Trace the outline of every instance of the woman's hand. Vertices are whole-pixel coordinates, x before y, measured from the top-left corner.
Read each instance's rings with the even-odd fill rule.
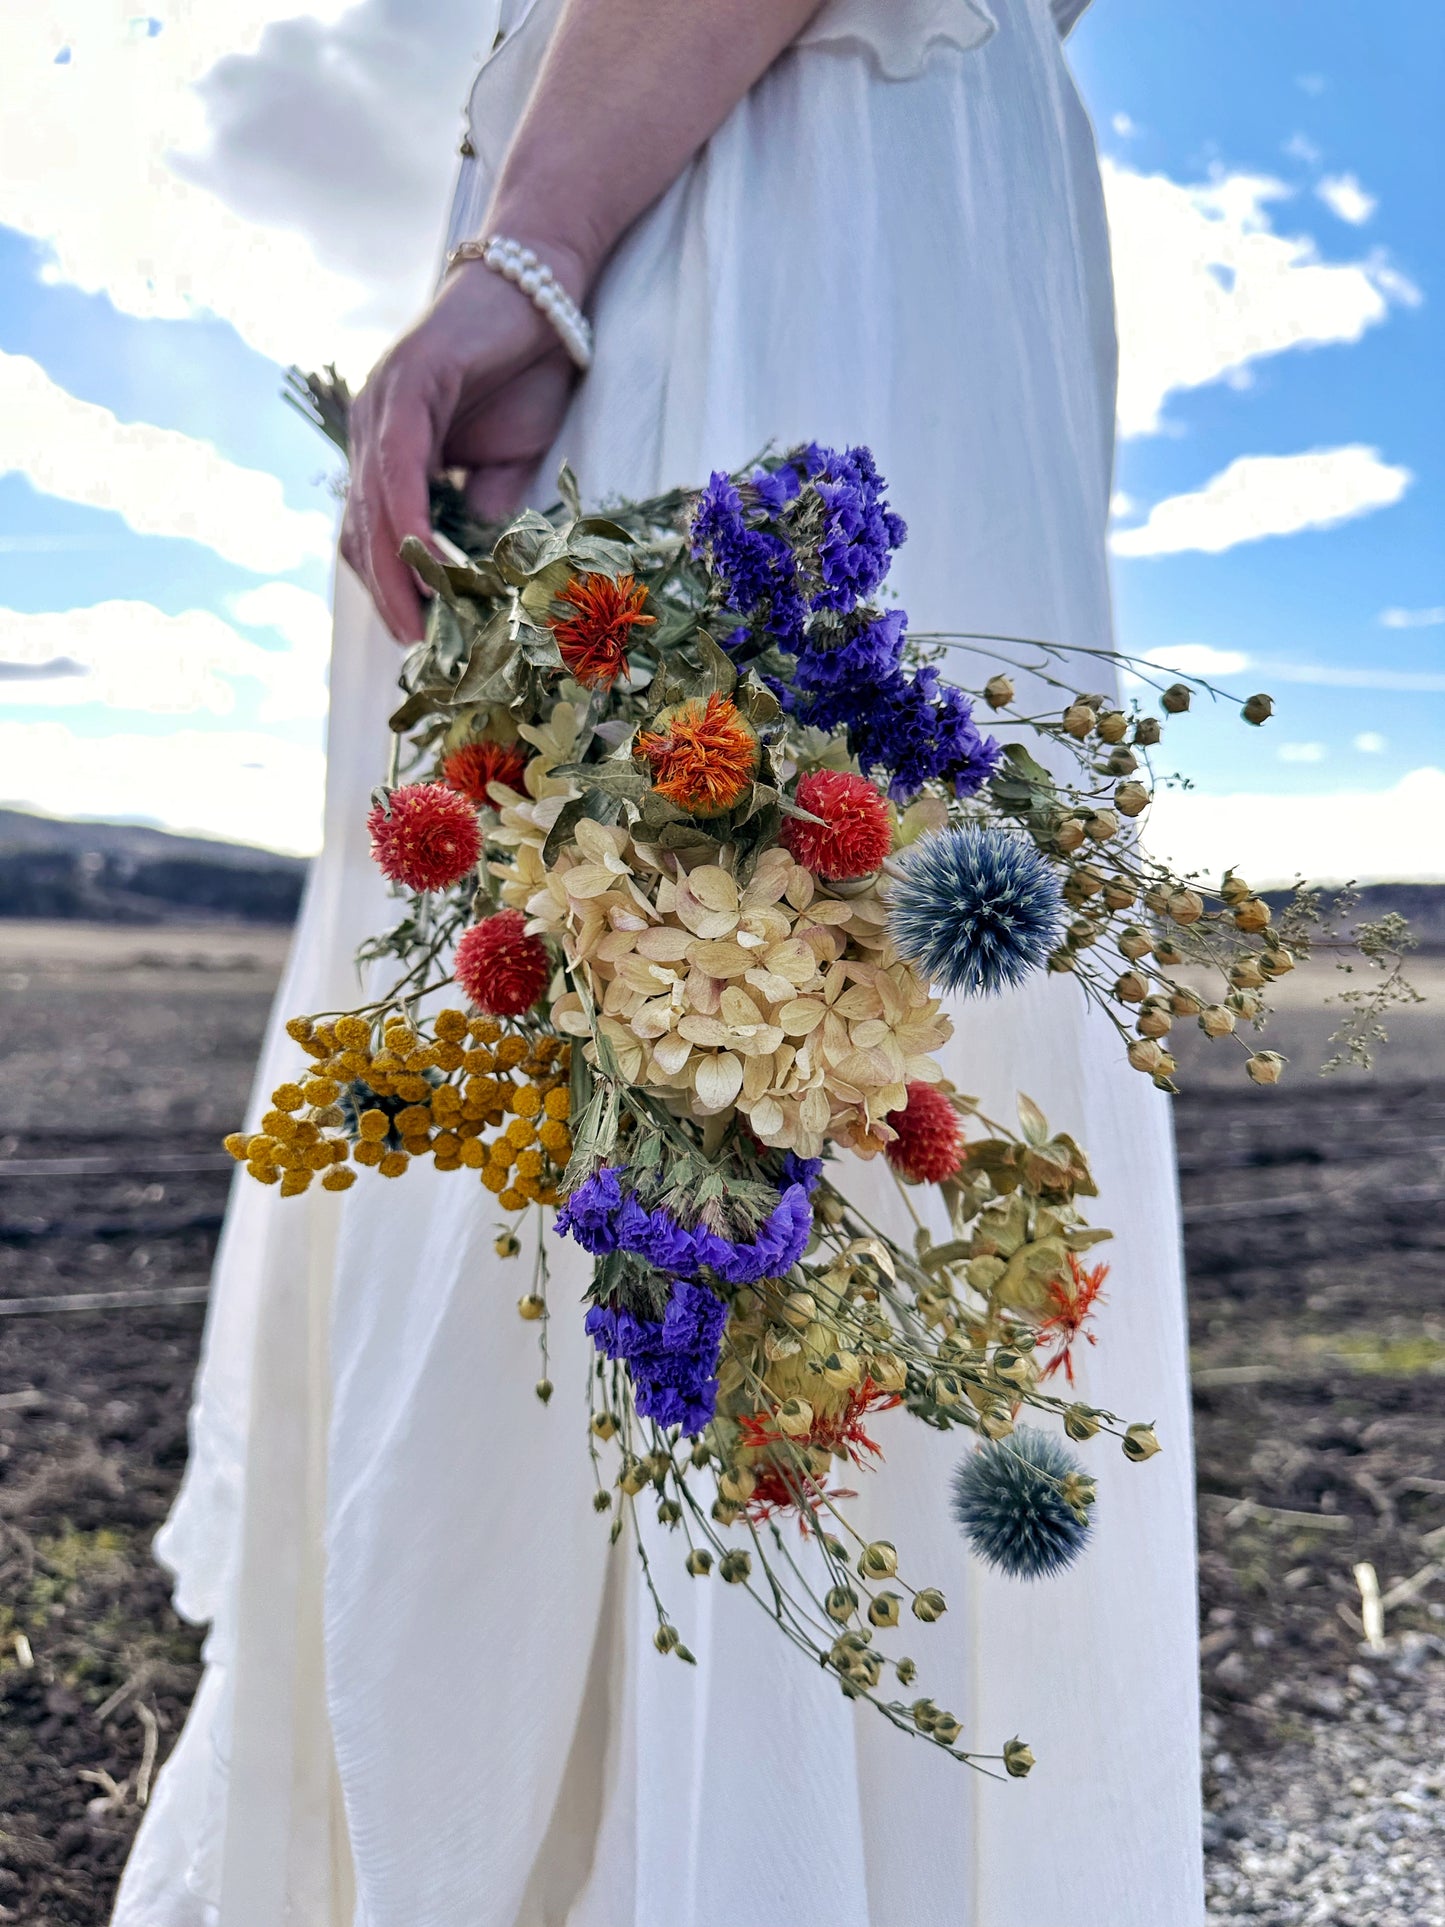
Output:
[[[498,519],[516,510],[560,425],[576,374],[549,322],[517,288],[479,262],[453,269],[426,315],[385,353],[353,404],[350,423],[351,479],[341,535],[341,554],[365,583],[396,641],[410,645],[423,633],[423,607],[416,579],[398,555],[405,535],[430,540],[429,479],[446,468],[466,470],[468,503],[482,520]],[[574,297],[580,287],[580,270],[555,243],[545,256]]]
[[[567,0],[503,166],[482,231],[530,243],[578,303],[621,233],[667,186],[817,8],[818,0],[709,0],[706,6],[679,6],[676,0]],[[550,324],[515,287],[477,262],[450,275],[430,310],[384,357],[353,406],[352,484],[342,531],[342,555],[363,578],[392,634],[408,644],[423,632],[417,581],[397,556],[404,536],[429,537],[427,480],[445,466],[466,468],[472,508],[488,520],[515,510],[561,422],[574,376]]]

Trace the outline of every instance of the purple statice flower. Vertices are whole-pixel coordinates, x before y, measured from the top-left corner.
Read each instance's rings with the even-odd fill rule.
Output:
[[[662,1207],[646,1210],[633,1193],[622,1194],[618,1167],[604,1167],[578,1187],[557,1214],[556,1227],[597,1257],[618,1250],[636,1254],[665,1275],[691,1279],[705,1265],[736,1286],[787,1272],[802,1254],[811,1231],[812,1217],[806,1189],[799,1183],[790,1184],[751,1240],[732,1241],[701,1225],[689,1229]]]
[[[851,751],[865,770],[882,769],[890,775],[889,793],[896,801],[911,798],[931,779],[947,782],[959,796],[974,795],[998,768],[1003,752],[995,739],[983,736],[975,725],[970,701],[958,688],[943,683],[936,668],[927,665],[912,676],[900,669],[874,683],[835,690],[815,701],[806,719],[826,729],[845,727]]]
[[[884,496],[885,485],[870,450],[860,445],[839,452],[811,446],[804,454],[808,472],[824,508],[824,528],[818,543],[818,565],[825,587],[812,597],[812,608],[848,612],[877,589],[887,574],[893,552],[906,540],[906,525],[890,510]]]
[[[696,1272],[699,1262],[697,1246],[698,1233],[685,1227],[662,1207],[647,1212],[633,1199],[628,1199],[632,1212],[626,1223],[619,1226],[621,1247],[642,1257],[657,1270],[676,1277],[690,1277]]]
[[[690,528],[692,556],[706,559],[723,588],[727,610],[741,620],[727,638],[730,647],[737,647],[751,634],[762,630],[790,648],[800,639],[805,610],[796,586],[796,565],[792,547],[782,535],[749,525],[740,492],[725,473],[716,471],[700,495]]]
[[[555,1227],[559,1234],[570,1236],[592,1255],[602,1256],[618,1249],[616,1222],[623,1201],[620,1183],[620,1167],[603,1167],[582,1182],[570,1195],[557,1212]]]
[[[940,774],[958,797],[972,797],[997,773],[1003,761],[1003,747],[996,738],[984,735],[974,722],[972,702],[958,688],[949,685],[939,704],[939,741],[942,764]]]
[[[784,1275],[802,1255],[812,1231],[812,1211],[803,1186],[794,1183],[785,1190],[778,1204],[750,1241],[732,1242],[702,1228],[694,1234],[698,1259],[735,1287],[753,1284],[764,1278]]]
[[[898,669],[906,632],[907,614],[899,608],[850,622],[841,637],[830,639],[826,632],[815,632],[797,656],[793,680],[799,691],[818,693],[839,689],[859,688],[878,683]]]
[[[588,1312],[584,1326],[600,1352],[627,1365],[639,1414],[665,1426],[679,1425],[686,1434],[698,1433],[710,1422],[716,1406],[718,1353],[728,1313],[726,1304],[706,1287],[681,1280],[675,1284],[662,1320],[643,1320],[624,1310],[598,1305]]]
[[[763,506],[773,515],[779,514],[800,492],[802,479],[796,467],[790,462],[785,462],[777,470],[756,469],[751,478],[751,485]]]
[[[822,1171],[824,1160],[820,1157],[804,1158],[788,1150],[783,1157],[783,1174],[785,1185],[800,1185],[810,1197]]]
[[[593,1339],[596,1349],[613,1360],[625,1360],[642,1351],[658,1328],[650,1321],[642,1321],[628,1310],[605,1305],[597,1305],[589,1309],[584,1320],[584,1329]]]

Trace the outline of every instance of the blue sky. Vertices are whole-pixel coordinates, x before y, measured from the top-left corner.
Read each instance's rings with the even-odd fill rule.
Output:
[[[370,0],[290,21],[283,0],[238,0],[198,21],[174,0],[142,16],[105,0],[47,1],[0,22],[0,63],[27,99],[0,127],[0,799],[72,814],[129,816],[306,849],[319,816],[330,492],[327,447],[277,401],[280,363],[331,357],[359,372],[419,298],[434,251],[474,41],[485,37],[485,0]],[[1115,575],[1121,645],[1208,670],[1233,689],[1271,688],[1280,712],[1265,732],[1248,731],[1229,709],[1196,709],[1174,738],[1198,791],[1160,804],[1159,839],[1183,859],[1221,863],[1247,845],[1267,868],[1445,875],[1435,824],[1445,803],[1445,571],[1442,555],[1442,134],[1445,10],[1408,0],[1365,12],[1344,0],[1218,0],[1208,8],[1097,0],[1070,52],[1099,133],[1116,250],[1123,358]],[[323,74],[331,91],[283,120],[274,109]]]
[[[1105,153],[1129,168],[1195,182],[1216,169],[1272,176],[1293,193],[1266,205],[1277,232],[1310,236],[1325,261],[1369,260],[1376,250],[1414,289],[1354,343],[1299,348],[1252,362],[1247,387],[1218,383],[1172,396],[1165,412],[1175,432],[1122,441],[1116,486],[1141,504],[1197,488],[1239,456],[1364,444],[1414,477],[1398,503],[1329,528],[1241,544],[1219,555],[1196,553],[1119,560],[1115,573],[1119,631],[1131,649],[1199,642],[1301,672],[1313,666],[1435,681],[1434,690],[1331,687],[1251,673],[1278,697],[1277,732],[1243,744],[1235,730],[1210,726],[1189,739],[1191,771],[1202,784],[1280,790],[1384,787],[1412,768],[1440,763],[1445,745],[1445,626],[1387,627],[1384,610],[1428,611],[1445,603],[1445,502],[1440,471],[1445,404],[1440,317],[1445,231],[1437,210],[1445,172],[1445,141],[1438,106],[1445,77],[1445,10],[1408,0],[1367,11],[1339,0],[1167,8],[1152,0],[1099,0],[1077,32],[1071,53]],[[1313,763],[1280,759],[1280,746],[1323,751]],[[1359,736],[1385,738],[1384,750],[1354,747]]]

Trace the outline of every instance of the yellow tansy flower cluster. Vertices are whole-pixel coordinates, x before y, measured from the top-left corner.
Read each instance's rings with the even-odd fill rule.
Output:
[[[419,1157],[430,1156],[438,1170],[473,1169],[505,1210],[516,1211],[531,1203],[556,1204],[562,1171],[571,1155],[569,1072],[571,1046],[551,1033],[507,1031],[495,1020],[446,1008],[431,1021],[431,1035],[393,1012],[378,1026],[358,1014],[321,1022],[299,1016],[286,1025],[289,1034],[314,1060],[306,1077],[277,1085],[258,1133],[233,1132],[225,1146],[260,1183],[277,1183],[287,1197],[306,1191],[317,1177],[323,1190],[345,1191],[355,1180],[357,1164],[397,1178]]]

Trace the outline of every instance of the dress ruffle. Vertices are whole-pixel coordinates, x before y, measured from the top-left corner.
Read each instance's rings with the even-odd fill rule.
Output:
[[[995,15],[982,0],[828,0],[795,41],[795,47],[865,55],[882,76],[893,81],[915,78],[934,54],[945,47],[967,52],[983,45],[998,30]],[[535,73],[561,12],[563,0],[507,0],[496,11],[497,45],[478,73],[467,105],[469,143],[483,173],[491,176],[502,158],[528,95],[516,82],[520,70]],[[1050,0],[1064,33],[1089,0]]]
[[[906,80],[917,76],[935,51],[948,46],[964,52],[982,45],[997,29],[996,19],[982,0],[829,0],[796,40],[796,46],[867,53],[885,79]]]

